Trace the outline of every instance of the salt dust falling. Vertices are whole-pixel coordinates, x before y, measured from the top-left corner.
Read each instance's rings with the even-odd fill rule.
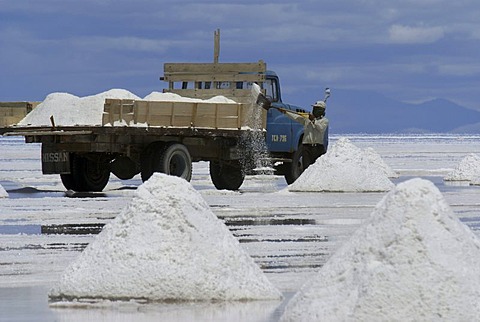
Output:
[[[264,111],[261,107],[256,104],[256,99],[260,92],[260,87],[256,84],[252,84],[252,94],[250,106],[246,119],[247,119],[246,125],[251,129],[243,132],[240,141],[240,145],[246,153],[245,154],[242,159],[242,164],[245,169],[254,169],[255,174],[271,174],[273,170],[273,165],[268,150],[265,139],[265,133],[263,130],[263,122],[262,118]]]
[[[432,182],[422,179],[413,179],[400,184],[389,192],[379,203],[368,219],[341,248],[336,251],[313,279],[306,283],[288,304],[281,321],[417,321],[476,321],[480,315],[480,241],[469,228],[459,221],[439,191]]]
[[[71,301],[77,299],[97,299],[120,300],[139,299],[151,301],[220,301],[281,299],[281,294],[268,280],[260,269],[239,244],[222,221],[216,217],[200,194],[186,181],[177,177],[156,173],[137,189],[131,202],[112,222],[108,223],[92,243],[67,267],[58,284],[49,293],[51,301]]]

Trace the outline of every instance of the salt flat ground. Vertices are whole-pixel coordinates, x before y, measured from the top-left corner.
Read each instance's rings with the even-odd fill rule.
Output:
[[[113,177],[103,193],[81,195],[73,198],[67,196],[58,176],[41,174],[40,145],[23,143],[23,138],[5,137],[0,139],[0,184],[9,192],[9,197],[0,200],[0,321],[83,321],[87,320],[118,321],[126,320],[145,321],[163,320],[174,321],[278,321],[286,301],[325,263],[329,257],[369,215],[385,193],[291,193],[284,190],[287,186],[283,178],[278,176],[249,176],[239,192],[216,191],[208,175],[208,162],[196,163],[191,183],[207,201],[214,213],[224,221],[241,244],[285,297],[284,302],[167,304],[105,303],[98,307],[87,306],[81,309],[49,307],[47,294],[50,287],[58,280],[66,266],[94,239],[99,229],[122,211],[141,181],[138,177],[123,182]],[[462,183],[445,183],[442,178],[470,153],[480,153],[480,136],[442,135],[344,135],[360,148],[372,147],[400,176],[394,184],[417,176],[430,180],[439,188],[456,215],[478,235],[480,234],[480,187]],[[66,234],[53,234],[54,229],[68,229]],[[341,136],[332,136],[331,145]]]

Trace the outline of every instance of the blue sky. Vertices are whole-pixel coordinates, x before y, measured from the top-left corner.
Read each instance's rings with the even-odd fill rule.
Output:
[[[281,76],[284,101],[307,106],[323,96],[323,88],[342,89],[374,91],[402,101],[417,102],[440,97],[480,111],[480,1],[415,0],[385,1],[376,0],[296,1],[258,1],[160,0],[115,1],[105,0],[0,0],[0,101],[15,100],[42,100],[51,92],[68,92],[80,96],[91,95],[113,88],[124,88],[142,97],[165,86],[159,80],[165,62],[211,62],[213,58],[213,32],[221,28],[220,62],[253,62],[262,59]]]

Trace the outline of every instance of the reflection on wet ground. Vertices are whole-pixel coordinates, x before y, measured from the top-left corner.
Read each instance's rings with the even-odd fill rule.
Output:
[[[31,225],[25,224],[27,225],[0,225],[0,234],[10,235],[19,234],[41,234],[41,227],[38,225]]]
[[[81,224],[69,224],[49,225],[41,226],[41,234],[71,234],[76,235],[93,234],[97,234],[101,232],[105,224],[103,223],[85,223]]]
[[[88,243],[44,243],[40,244],[26,244],[19,247],[0,247],[0,251],[9,251],[30,250],[58,250],[77,251],[81,251],[87,247]],[[0,263],[0,265],[5,265],[10,263]]]

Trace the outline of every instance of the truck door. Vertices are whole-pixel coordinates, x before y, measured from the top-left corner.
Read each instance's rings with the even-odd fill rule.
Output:
[[[280,90],[277,78],[267,78],[265,83],[266,95],[272,98],[272,108],[269,109],[267,113],[267,146],[270,152],[292,152],[296,149],[297,143],[293,143],[292,130],[292,120],[276,109],[278,108],[289,109],[287,105],[282,103],[280,95]]]

